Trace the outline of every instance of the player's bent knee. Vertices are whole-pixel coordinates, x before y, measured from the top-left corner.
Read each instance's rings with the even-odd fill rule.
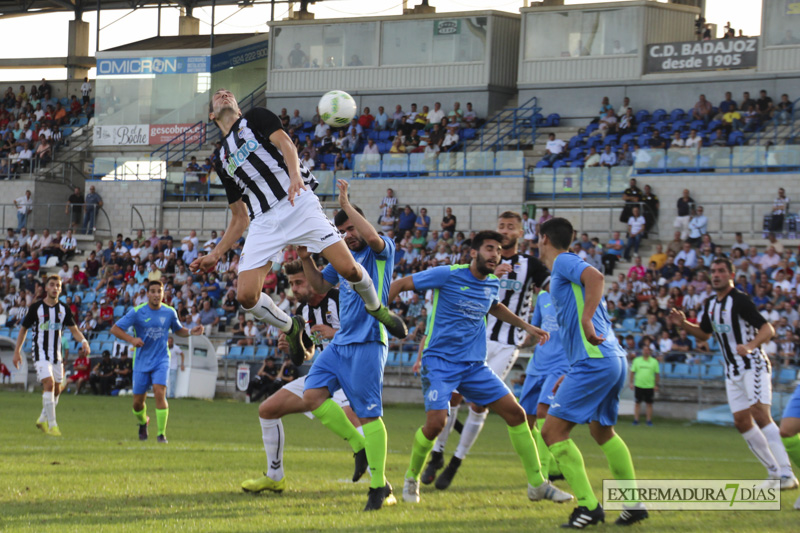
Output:
[[[257,304],[259,296],[258,294],[252,294],[240,292],[237,295],[237,300],[240,305],[245,309],[252,309]]]

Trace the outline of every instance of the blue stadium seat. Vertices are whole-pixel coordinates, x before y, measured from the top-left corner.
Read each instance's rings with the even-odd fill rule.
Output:
[[[23,344],[23,350],[26,352],[30,352],[32,349],[32,338],[29,336],[27,336]]]
[[[387,130],[383,130],[378,133],[378,140],[381,141],[388,141],[391,136],[392,136],[392,132],[391,132]]]
[[[303,125],[303,130],[308,131],[312,130],[314,129],[314,125],[309,121],[305,121]]]
[[[652,113],[652,117],[651,118],[652,122],[658,122],[664,120],[664,119],[667,115],[666,111],[663,109],[657,109]]]
[[[70,101],[70,99],[66,97],[62,97],[59,101],[63,107],[69,105]]]
[[[544,120],[543,126],[548,127],[558,127],[560,124],[560,115],[556,113],[552,113]]]
[[[86,293],[82,301],[83,304],[90,304],[95,302],[96,298],[96,296],[94,292],[86,292]]]
[[[119,305],[114,308],[114,318],[120,318],[124,315],[125,311],[125,307],[123,305]]]
[[[797,368],[782,368],[778,376],[778,382],[783,384],[787,384],[793,382],[797,377]]]
[[[397,367],[401,365],[400,358],[400,352],[392,351],[388,353],[386,365],[392,367]]]
[[[263,346],[258,346],[255,353],[255,357],[258,359],[264,359],[270,356],[270,347],[261,345]]]
[[[670,119],[673,121],[679,121],[679,120],[683,119],[686,114],[686,113],[683,109],[677,108],[670,113]]]
[[[724,367],[719,364],[712,363],[705,366],[706,371],[702,378],[711,380],[714,379],[722,379],[725,375],[725,371]]]
[[[584,133],[587,135],[589,135],[593,132],[598,129],[599,125],[596,123],[592,123],[587,126]]]
[[[62,137],[67,137],[71,135],[73,131],[74,130],[70,127],[64,127],[61,129]]]
[[[98,341],[94,340],[90,342],[90,349],[92,353],[95,353],[100,354],[102,350],[101,349],[102,344]]]
[[[85,117],[81,117],[76,124],[77,127],[81,127],[86,125],[88,123],[88,119]]]
[[[550,166],[550,162],[548,160],[542,159],[535,165],[535,168],[546,168]]]
[[[112,342],[103,342],[101,346],[101,351],[103,351],[107,350],[112,353],[114,343]]]
[[[645,122],[648,118],[649,114],[646,110],[639,110],[635,115],[636,122],[639,123]]]
[[[622,323],[622,327],[625,331],[634,332],[639,332],[641,331],[639,327],[636,322],[636,318],[625,318]]]
[[[227,353],[228,358],[237,358],[241,356],[242,354],[242,347],[237,345],[234,345],[229,347],[228,354]]]
[[[417,356],[417,350],[415,349],[409,352],[405,352],[401,354],[401,365],[404,367],[411,367],[415,364]]]
[[[465,140],[470,140],[476,137],[476,130],[473,128],[466,128],[462,130],[462,138]]]

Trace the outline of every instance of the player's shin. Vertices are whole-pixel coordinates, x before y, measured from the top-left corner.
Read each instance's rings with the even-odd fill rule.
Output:
[[[757,425],[753,425],[748,431],[742,433],[742,437],[744,438],[752,452],[763,465],[767,469],[769,477],[773,478],[777,478],[780,474],[777,462],[770,449],[767,439]]]
[[[139,424],[139,425],[143,425],[147,423],[147,417],[146,413],[147,407],[146,409],[146,404],[143,404],[142,410],[138,411],[134,410],[133,408],[133,413],[137,420]]]
[[[384,487],[386,483],[385,476],[385,472],[387,449],[387,434],[385,426],[381,418],[363,425],[365,444],[365,449],[371,474],[371,488],[377,488]]]
[[[355,453],[365,448],[365,437],[360,434],[349,420],[341,407],[337,404],[332,399],[328,398],[315,410],[311,412],[324,425],[334,433],[348,442]]]
[[[437,438],[434,446],[433,451],[438,452],[443,452],[446,446],[449,436],[452,431],[457,419],[460,404],[453,406],[451,405],[449,409],[449,414],[444,429]]]
[[[547,479],[550,473],[552,455],[543,440],[540,429],[544,421],[537,419],[536,424],[530,429],[536,445],[540,463],[541,474],[544,479]]]
[[[625,481],[627,482],[623,488],[628,488],[635,489],[636,485],[635,480],[635,472],[631,455],[627,446],[620,436],[615,434],[611,439],[601,445],[601,449],[605,454],[612,474],[617,481]]]
[[[259,321],[267,323],[276,327],[285,333],[291,331],[292,323],[291,317],[281,310],[277,306],[270,296],[265,293],[261,293],[256,305],[250,309],[243,308],[246,312],[251,313]]]
[[[785,437],[781,439],[788,455],[797,467],[800,468],[800,433],[790,437]]]
[[[49,427],[52,428],[57,426],[55,410],[55,404],[52,391],[47,391],[43,393],[43,405]]]
[[[537,449],[529,428],[526,421],[522,423],[516,426],[507,426],[509,435],[514,449],[519,456],[523,464],[529,484],[535,488],[546,482],[542,475]]]
[[[164,436],[166,432],[167,420],[168,422],[169,409],[162,409],[156,408],[157,423],[158,431],[158,436]]]
[[[457,449],[454,455],[460,459],[464,459],[477,439],[485,423],[489,411],[485,411],[479,413],[474,411],[470,407],[468,416],[464,425]]]
[[[365,268],[361,264],[356,263],[361,272],[361,280],[350,285],[363,300],[364,300],[367,310],[373,311],[379,308],[381,304],[379,297],[376,291],[372,280]]]
[[[259,418],[262,431],[262,439],[267,458],[268,466],[267,477],[275,481],[279,481],[284,478],[283,455],[285,436],[281,419],[269,419]]]
[[[790,460],[784,445],[780,436],[780,430],[773,420],[767,425],[760,429],[767,440],[770,449],[780,469],[780,475],[788,477],[793,475]]]
[[[434,445],[434,441],[427,438],[423,433],[420,427],[415,434],[409,466],[407,471],[404,477],[419,480],[423,466]]]
[[[549,446],[549,448],[567,482],[574,493],[579,506],[584,506],[590,511],[596,509],[599,503],[593,492],[586,472],[583,458],[580,451],[571,438],[566,440],[555,443]]]

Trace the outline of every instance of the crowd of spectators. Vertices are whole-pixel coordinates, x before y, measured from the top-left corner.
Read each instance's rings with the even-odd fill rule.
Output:
[[[670,149],[670,157],[685,157],[688,167],[702,147],[722,147],[746,144],[745,133],[755,132],[771,121],[779,125],[789,124],[792,118],[793,104],[788,94],[782,94],[779,102],[775,103],[765,90],[760,90],[758,99],[753,99],[746,90],[740,102],[735,101],[730,92],[726,92],[722,101],[715,107],[702,93],[693,107],[687,110],[676,109],[669,113],[664,110],[656,110],[652,114],[645,110],[637,110],[627,96],[616,109],[607,97],[603,98],[596,118],[580,133],[567,142],[550,133],[544,156],[538,167],[556,167],[566,165],[577,167],[600,167],[633,166],[636,162],[646,164],[653,158],[647,151],[653,149]]]
[[[0,179],[6,179],[29,171],[34,167],[43,166],[52,160],[55,150],[72,131],[71,126],[93,117],[93,105],[89,99],[91,85],[86,78],[82,87],[82,100],[72,94],[70,98],[54,98],[51,85],[43,78],[40,86],[32,85],[28,91],[23,85],[16,92],[9,86],[3,94],[0,104]]]

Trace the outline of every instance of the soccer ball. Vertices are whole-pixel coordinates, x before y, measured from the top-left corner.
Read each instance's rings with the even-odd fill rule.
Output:
[[[318,106],[321,119],[330,126],[337,127],[343,127],[348,125],[355,116],[357,111],[357,107],[353,98],[347,93],[343,91],[336,90],[328,92],[321,97]]]

